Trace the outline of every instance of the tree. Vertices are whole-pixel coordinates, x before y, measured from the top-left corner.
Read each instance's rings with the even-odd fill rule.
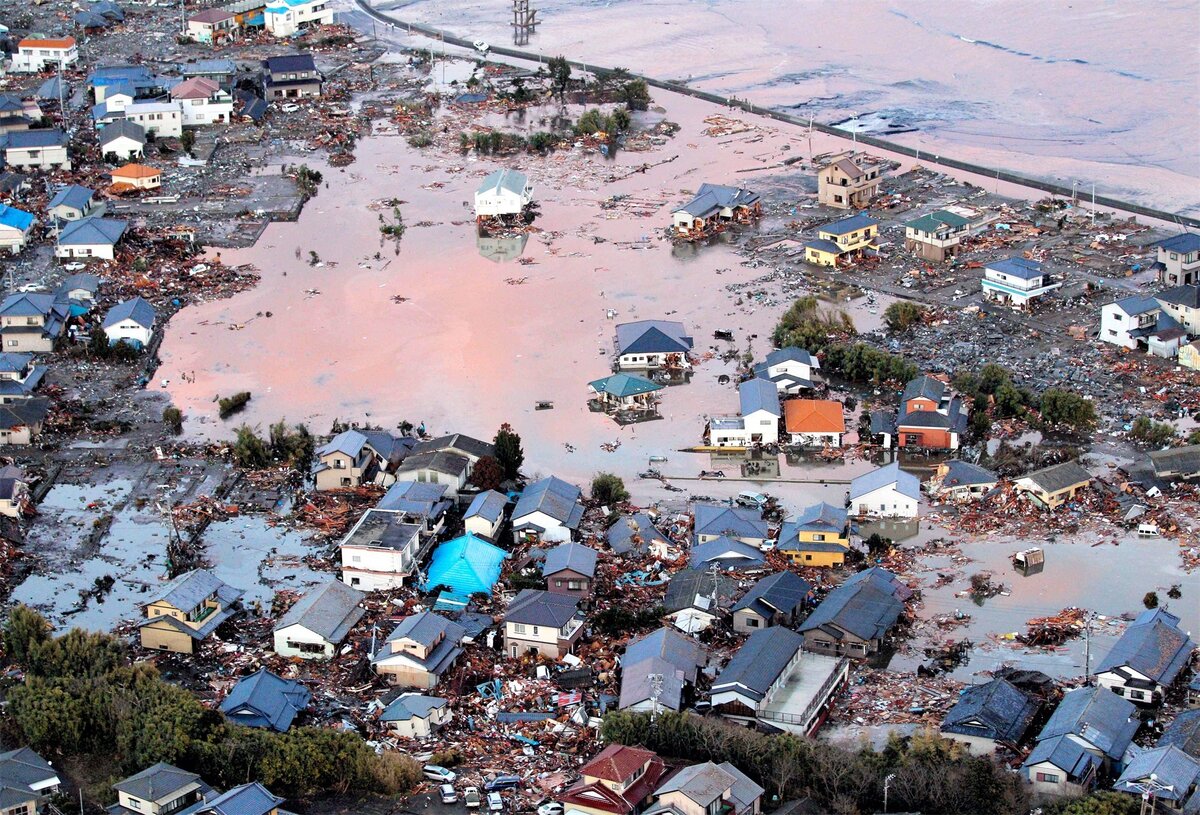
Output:
[[[196,139],[195,132],[189,129],[183,131],[180,138],[182,149],[190,156],[194,148]]]
[[[905,331],[912,326],[921,322],[925,311],[923,307],[913,302],[901,300],[888,306],[884,314],[885,322],[889,331],[900,333]]]
[[[498,431],[493,441],[496,459],[503,468],[505,479],[516,479],[519,475],[521,467],[524,461],[524,454],[521,444],[521,439],[509,423],[503,423]]]
[[[549,59],[548,64],[551,86],[555,94],[559,97],[560,101],[564,100],[566,90],[571,80],[572,72],[571,66],[564,56],[560,55]]]
[[[1151,447],[1159,448],[1168,444],[1176,435],[1175,429],[1171,424],[1157,422],[1144,415],[1134,420],[1130,434],[1132,438]]]
[[[243,424],[237,431],[236,437],[231,449],[234,461],[237,466],[248,469],[263,469],[271,464],[271,455],[267,443],[255,433],[250,426]]]
[[[978,389],[987,394],[994,394],[1004,384],[1011,384],[1011,375],[1004,367],[994,363],[989,363],[980,370],[979,376]]]
[[[1019,415],[1023,409],[1023,398],[1021,392],[1014,387],[1010,382],[1004,382],[997,387],[994,393],[995,409],[999,417],[1005,418]]]
[[[618,476],[604,471],[595,475],[591,487],[591,498],[604,506],[611,506],[629,501],[630,495],[622,479]]]
[[[182,433],[184,416],[180,408],[172,405],[164,409],[162,417],[164,423],[173,434],[178,435]]]
[[[1136,796],[1116,791],[1102,791],[1074,799],[1069,798],[1051,802],[1042,807],[1043,815],[1137,815],[1141,807],[1141,800]]]
[[[498,490],[505,477],[505,470],[498,460],[492,456],[483,456],[475,464],[470,479],[472,484],[482,490]]]
[[[25,605],[21,604],[14,607],[10,613],[3,634],[4,648],[10,659],[18,665],[28,666],[32,651],[50,638],[51,626],[41,614]]]
[[[1077,393],[1061,389],[1051,388],[1042,393],[1041,406],[1042,420],[1049,425],[1064,425],[1077,430],[1088,430],[1096,426],[1096,414],[1094,404]]]
[[[620,97],[630,111],[644,111],[648,109],[651,99],[646,80],[638,78],[624,83],[620,89]]]
[[[987,438],[990,433],[992,426],[992,422],[991,418],[985,409],[981,406],[977,406],[972,410],[970,421],[970,430],[974,437],[978,439],[982,439]]]

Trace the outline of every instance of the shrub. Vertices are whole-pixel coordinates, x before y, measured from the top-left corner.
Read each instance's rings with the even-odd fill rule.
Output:
[[[238,392],[232,396],[224,398],[220,398],[218,402],[219,410],[219,417],[224,419],[233,414],[242,410],[251,398],[251,392]]]

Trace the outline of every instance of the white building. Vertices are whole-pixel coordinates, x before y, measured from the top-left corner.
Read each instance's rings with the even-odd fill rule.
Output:
[[[1152,297],[1130,296],[1104,306],[1101,311],[1100,340],[1129,349],[1136,349],[1156,326],[1163,307]]]
[[[0,203],[0,249],[6,249],[12,254],[17,254],[24,249],[36,220],[32,214],[16,208]]]
[[[331,579],[302,597],[279,619],[273,630],[275,651],[279,656],[309,659],[329,659],[334,656],[337,648],[353,627],[366,614],[361,604],[367,595],[335,579]]]
[[[497,217],[521,214],[532,201],[532,187],[526,175],[514,170],[503,169],[495,171],[486,177],[475,193],[475,211],[477,217]]]
[[[370,508],[361,518],[340,545],[343,583],[367,591],[394,589],[403,587],[416,570],[421,549],[421,524],[411,522],[406,514]]]
[[[75,64],[78,60],[77,44],[74,38],[69,36],[58,38],[24,38],[18,44],[18,49],[12,60],[12,71],[19,73],[35,73],[60,67],[67,68]]]
[[[466,532],[495,542],[504,520],[504,511],[508,500],[505,495],[494,490],[489,490],[476,495],[464,516],[464,524]]]
[[[233,100],[231,94],[220,87],[218,83],[210,79],[199,77],[193,77],[172,88],[170,93],[171,99],[182,106],[182,126],[202,126],[212,124],[223,124],[231,121],[233,113]]]
[[[687,329],[682,322],[659,320],[644,320],[616,325],[615,353],[617,358],[616,371],[653,372],[661,369],[685,371],[692,366],[687,356],[693,347],[693,338],[687,334]]]
[[[300,29],[316,25],[329,25],[333,23],[333,9],[328,6],[327,0],[278,0],[265,8],[264,13],[265,29],[277,37],[290,37]]]
[[[793,395],[814,387],[814,372],[820,369],[819,360],[811,355],[806,350],[794,347],[788,347],[770,352],[763,363],[756,366],[753,370],[755,377],[772,381],[776,384],[779,392]]]
[[[1159,280],[1161,284],[1170,287],[1200,283],[1200,234],[1185,232],[1155,243],[1157,250],[1156,266],[1159,270]]]
[[[115,255],[115,246],[125,232],[126,224],[123,220],[98,216],[92,216],[65,224],[59,234],[55,248],[55,257],[66,259],[74,258],[87,259],[97,258],[112,260]]]
[[[124,107],[124,118],[142,126],[147,134],[152,133],[159,137],[178,137],[182,135],[183,118],[182,107],[178,101],[171,102],[135,102]]]
[[[1062,286],[1060,282],[1050,282],[1050,277],[1042,271],[1042,263],[1021,257],[1012,257],[989,263],[985,268],[985,274],[981,282],[984,295],[989,299],[1023,309],[1034,300]]]
[[[739,387],[740,413],[738,417],[713,417],[709,423],[709,444],[715,447],[747,447],[776,444],[779,440],[779,426],[782,413],[776,384],[768,380],[755,378],[742,383]]]
[[[512,513],[513,538],[519,543],[525,540],[563,542],[570,541],[582,518],[584,510],[582,505],[580,488],[555,477],[551,476],[530,484],[524,489]]]
[[[917,518],[921,484],[917,477],[900,469],[896,462],[860,476],[851,482],[849,493],[850,514],[860,516],[890,518]]]
[[[111,346],[123,342],[138,348],[146,347],[150,343],[156,320],[155,310],[149,303],[140,297],[136,297],[130,300],[124,301],[112,307],[104,317],[103,328]]]
[[[67,148],[68,140],[62,130],[55,128],[10,132],[0,135],[0,153],[11,169],[28,169],[71,170],[71,165]]]
[[[395,699],[381,713],[380,720],[391,733],[399,737],[420,740],[427,739],[433,735],[452,718],[452,712],[446,699],[413,693],[405,693]]]

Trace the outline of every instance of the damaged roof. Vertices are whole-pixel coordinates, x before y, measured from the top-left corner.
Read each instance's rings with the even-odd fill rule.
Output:
[[[218,707],[232,722],[246,726],[269,728],[279,732],[286,732],[297,715],[307,707],[311,699],[311,692],[297,680],[286,680],[263,668],[256,673],[239,680]]]
[[[1075,461],[1058,464],[1029,473],[1019,478],[1019,481],[1028,480],[1037,488],[1048,494],[1053,494],[1067,489],[1073,486],[1092,481],[1092,476],[1086,470]]]
[[[620,555],[635,551],[640,554],[648,553],[650,543],[655,542],[669,545],[667,538],[655,527],[651,518],[645,513],[636,513],[619,518],[605,533],[606,541],[615,554]]]
[[[1038,702],[1004,679],[997,678],[982,684],[966,688],[952,708],[946,713],[940,732],[987,738],[1014,745],[1020,742],[1038,710]]]
[[[334,644],[341,642],[353,627],[366,613],[360,606],[366,594],[336,579],[331,579],[325,584],[310,591],[293,605],[277,622],[272,630],[277,631],[296,625],[303,628]]]
[[[1112,759],[1119,760],[1131,742],[1140,725],[1134,704],[1103,687],[1082,687],[1067,692],[1038,737],[1039,744],[1043,741],[1061,736],[1075,735],[1089,743]]]
[[[787,615],[792,613],[806,601],[812,590],[811,584],[793,572],[785,571],[763,577],[733,607],[732,611],[749,610],[768,620],[778,613]]]
[[[1169,687],[1189,663],[1196,645],[1179,627],[1180,618],[1160,607],[1142,612],[1125,631],[1105,657],[1097,663],[1094,674],[1109,672],[1128,675],[1127,668],[1159,684]]]

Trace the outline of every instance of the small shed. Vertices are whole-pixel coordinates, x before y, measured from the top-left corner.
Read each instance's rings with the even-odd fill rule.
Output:
[[[156,314],[153,306],[139,296],[129,300],[123,301],[110,309],[103,322],[103,327],[111,346],[121,342],[126,342],[139,349],[149,344],[156,321]]]

